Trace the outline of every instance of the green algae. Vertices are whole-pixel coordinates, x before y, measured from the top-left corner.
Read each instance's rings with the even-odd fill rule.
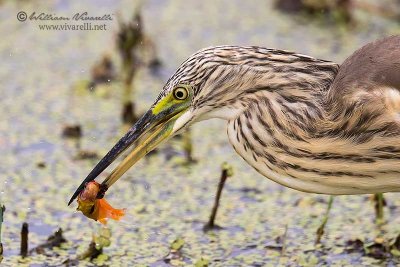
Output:
[[[386,194],[385,224],[376,226],[374,208],[367,196],[336,196],[320,246],[314,246],[315,232],[324,217],[329,197],[299,192],[277,185],[258,174],[237,155],[228,143],[224,121],[213,120],[196,124],[191,130],[192,152],[197,163],[186,167],[176,163],[185,161],[181,140],[173,140],[159,149],[159,153],[150,156],[140,162],[109,190],[108,196],[115,205],[127,208],[127,216],[120,222],[109,222],[112,233],[109,246],[105,246],[101,255],[92,262],[88,259],[76,262],[80,266],[106,265],[114,266],[166,266],[164,259],[170,251],[171,242],[179,237],[186,241],[181,249],[182,258],[171,262],[176,265],[191,266],[202,264],[200,259],[207,259],[209,266],[306,266],[314,265],[347,266],[394,266],[400,263],[398,258],[376,259],[365,254],[364,249],[347,252],[349,240],[361,239],[364,244],[372,245],[378,236],[383,238],[388,245],[393,242],[399,231],[400,200],[396,194]],[[74,160],[78,152],[76,140],[61,139],[62,126],[78,124],[84,129],[79,148],[86,151],[96,151],[100,157],[128,130],[120,122],[121,100],[123,96],[123,84],[119,82],[99,85],[94,92],[86,89],[91,67],[106,52],[118,63],[119,57],[113,46],[117,24],[116,20],[110,22],[108,31],[100,32],[93,31],[87,32],[39,31],[33,22],[20,23],[14,16],[21,10],[38,11],[38,2],[2,2],[0,32],[7,38],[0,42],[0,56],[5,67],[0,68],[1,96],[0,112],[8,118],[0,121],[0,148],[2,152],[0,183],[0,199],[8,207],[4,217],[2,240],[4,247],[3,266],[58,266],[84,252],[92,240],[92,233],[98,231],[100,225],[88,220],[66,204],[73,191],[96,163],[92,160]],[[183,60],[200,48],[220,44],[257,45],[292,50],[322,58],[340,62],[362,44],[380,37],[400,32],[400,26],[395,22],[361,13],[357,15],[358,26],[352,30],[311,22],[303,18],[284,15],[271,8],[271,1],[178,1],[146,1],[142,8],[146,31],[156,43],[160,57],[165,63],[161,78],[156,78],[146,69],[138,70],[134,84],[138,110],[147,110],[167,79]],[[77,2],[67,4],[39,3],[43,11],[64,14],[85,10],[95,13],[120,13],[128,19],[133,15],[130,1],[116,1],[111,4],[91,1]],[[44,242],[49,235],[61,226],[68,243],[45,254],[32,255],[22,260],[19,254],[19,231],[22,221],[30,222],[30,247],[35,247]],[[211,211],[217,186],[221,162],[229,162],[235,170],[235,176],[227,180],[216,221],[225,228],[216,232],[203,233],[202,228]],[[167,160],[168,151],[173,151],[171,160]],[[46,168],[39,168],[37,163],[45,163]]]

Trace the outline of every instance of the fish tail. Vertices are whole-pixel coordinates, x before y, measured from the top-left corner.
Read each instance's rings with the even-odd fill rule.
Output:
[[[116,220],[120,220],[125,214],[125,209],[117,209],[113,208],[104,198],[98,200],[99,212],[98,219],[100,222],[104,224],[102,221],[103,220],[104,222],[106,218],[110,218]]]

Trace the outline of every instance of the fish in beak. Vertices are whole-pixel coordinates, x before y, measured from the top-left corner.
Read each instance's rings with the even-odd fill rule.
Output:
[[[161,143],[167,140],[182,128],[190,119],[188,115],[188,109],[190,104],[191,92],[189,89],[185,89],[188,97],[187,101],[179,101],[173,97],[174,92],[167,95],[143,115],[133,126],[114,146],[100,161],[88,175],[77,189],[69,201],[68,206],[72,203],[84,189],[86,184],[94,180],[124,151],[134,144],[137,144],[128,155],[110,174],[101,184],[99,193],[97,197],[102,198],[107,190],[111,186],[132,166],[139,160]],[[181,116],[186,112],[186,116]]]

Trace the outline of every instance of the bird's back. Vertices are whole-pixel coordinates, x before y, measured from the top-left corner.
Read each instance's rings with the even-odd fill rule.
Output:
[[[370,92],[382,87],[392,88],[400,91],[400,35],[396,35],[378,40],[370,43],[357,50],[342,63],[339,69],[339,71],[331,87],[331,92],[330,96],[336,98],[341,97],[343,98],[352,96],[352,94],[357,94],[361,90]]]
[[[235,120],[228,123],[228,136],[235,149],[244,159],[261,173],[271,179],[286,186],[303,191],[330,194],[353,194],[400,191],[400,36],[393,36],[369,44],[361,48],[343,62],[336,77],[327,92],[323,93],[320,100],[316,99],[313,103],[326,111],[323,119],[313,121],[313,127],[303,127],[286,112],[278,97],[272,97],[260,104],[255,104]],[[289,103],[292,111],[300,110],[299,103]],[[299,131],[307,133],[299,136],[292,129],[299,124]],[[307,108],[308,113],[314,109],[312,105]]]
[[[400,134],[400,36],[391,36],[368,44],[359,49],[346,59],[340,67],[338,73],[333,82],[329,90],[326,98],[328,119],[327,130],[351,137],[359,143],[367,142],[369,140],[381,136],[396,136]]]

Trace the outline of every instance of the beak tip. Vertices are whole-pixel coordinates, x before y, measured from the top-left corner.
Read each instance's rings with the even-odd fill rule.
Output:
[[[75,199],[77,194],[75,193],[71,198],[69,201],[67,206],[70,206]],[[79,190],[75,191],[78,192],[78,191]]]
[[[69,207],[72,203],[78,196],[83,189],[85,184],[86,184],[86,181],[84,181],[77,189],[74,193],[70,200],[69,200],[68,205]]]

